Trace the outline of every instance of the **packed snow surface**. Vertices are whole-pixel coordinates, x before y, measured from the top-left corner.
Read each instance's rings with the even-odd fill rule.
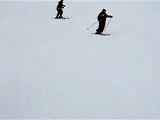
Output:
[[[160,8],[160,2],[142,1],[100,1],[64,1],[65,6],[63,16],[71,19],[61,20],[53,19],[56,15],[56,9],[57,1],[0,1],[0,118],[22,118],[40,118],[44,119],[61,118],[121,118],[160,118],[160,41],[159,24],[160,18],[159,14]],[[86,29],[97,21],[97,16],[104,7],[108,14],[113,16],[110,22],[104,33],[109,33],[111,36],[103,36],[91,34],[95,32],[98,26],[98,23],[88,30]],[[109,19],[107,19],[106,24],[108,23]]]

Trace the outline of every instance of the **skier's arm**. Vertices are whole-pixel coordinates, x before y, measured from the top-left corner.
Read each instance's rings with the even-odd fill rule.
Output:
[[[108,18],[112,18],[114,16],[108,15],[107,16]]]
[[[65,6],[66,5],[62,5],[63,9]]]

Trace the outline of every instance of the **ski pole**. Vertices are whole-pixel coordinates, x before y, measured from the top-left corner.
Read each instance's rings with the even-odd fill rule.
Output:
[[[98,21],[97,21],[89,27],[86,29],[88,30],[95,25]]]
[[[106,26],[104,31],[106,31],[107,28],[111,20],[111,19],[110,17],[109,21]]]

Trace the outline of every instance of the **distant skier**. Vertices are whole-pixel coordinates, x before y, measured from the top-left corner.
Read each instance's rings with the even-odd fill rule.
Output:
[[[106,10],[104,9],[102,9],[102,10],[99,14],[97,18],[99,22],[98,30],[97,28],[96,33],[98,34],[102,34],[103,31],[105,27],[106,19],[107,18],[111,18],[114,16],[108,15],[106,14]]]
[[[57,8],[57,14],[55,18],[64,18],[62,17],[63,11],[63,7],[64,9],[65,5],[63,5],[63,0],[60,0],[58,3],[56,10]]]

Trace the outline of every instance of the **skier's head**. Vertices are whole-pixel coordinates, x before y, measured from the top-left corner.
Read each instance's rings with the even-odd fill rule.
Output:
[[[106,12],[106,9],[102,9],[102,12]]]

